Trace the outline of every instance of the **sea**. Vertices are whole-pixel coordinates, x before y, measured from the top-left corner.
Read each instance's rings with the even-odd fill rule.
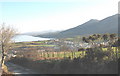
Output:
[[[11,39],[15,42],[25,42],[38,41],[50,40],[54,38],[48,38],[36,37],[28,35],[17,35],[15,36]]]

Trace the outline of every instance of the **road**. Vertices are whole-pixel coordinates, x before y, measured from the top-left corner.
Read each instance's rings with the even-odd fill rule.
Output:
[[[0,76],[2,75],[2,70],[0,65]]]
[[[40,74],[36,72],[34,72],[31,70],[18,65],[11,63],[8,62],[4,64],[7,65],[8,69],[10,72],[14,72],[15,75],[19,75],[20,76],[20,74]]]
[[[0,51],[0,76],[2,75],[2,71],[1,62],[2,56]]]

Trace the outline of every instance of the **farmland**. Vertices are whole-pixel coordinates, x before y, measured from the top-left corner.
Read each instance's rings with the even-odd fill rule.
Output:
[[[10,60],[8,61],[13,63],[27,68],[32,69],[40,74],[67,74],[67,73],[71,74],[75,73],[73,74],[80,74],[84,73],[89,74],[94,73],[92,74],[96,73],[105,74],[107,73],[112,74],[117,73],[118,66],[117,65],[117,56],[116,56],[117,54],[115,49],[117,49],[116,47],[112,47],[111,50],[107,48],[101,48],[103,49],[102,51],[98,49],[94,49],[86,51],[78,52],[43,52],[39,53],[35,52],[33,56],[33,52],[29,53],[21,54],[25,56],[21,57],[17,57],[13,58]],[[109,65],[109,70],[108,68]],[[103,70],[100,70],[101,69]]]
[[[18,57],[22,57],[29,58],[35,61],[35,60],[54,59],[61,59],[68,58],[72,59],[80,57],[81,58],[85,56],[87,51],[90,49],[95,50],[100,50],[104,52],[112,50],[114,55],[115,53],[116,55],[116,51],[118,54],[118,47],[112,45],[116,45],[114,44],[117,39],[115,37],[114,41],[113,39],[114,43],[111,43],[110,38],[109,36],[107,43],[106,41],[107,40],[101,37],[99,37],[100,35],[96,36],[98,35],[93,34],[95,35],[93,35],[94,41],[93,41],[89,43],[87,43],[83,42],[82,38],[78,36],[73,38],[65,38],[53,40],[40,41],[26,42],[22,42],[16,43],[14,44],[14,48],[12,50],[14,51],[12,51],[13,53],[16,52],[16,54]],[[92,37],[92,36],[88,36],[89,40],[93,40]],[[98,38],[95,39],[95,37],[98,37],[100,38],[96,39]],[[101,46],[101,44],[104,44],[104,46]],[[103,35],[104,37],[104,34]]]
[[[117,38],[111,39],[109,36],[108,40],[105,38],[100,37],[98,38],[94,38],[99,36],[95,35],[93,35],[93,39],[92,36],[91,36],[84,38],[83,39],[79,37],[71,38],[66,38],[54,40],[39,41],[27,42],[22,42],[16,43],[15,42],[14,47],[9,53],[10,54],[12,53],[17,56],[11,56],[7,61],[27,68],[32,69],[43,74],[47,74],[52,73],[52,74],[57,73],[61,74],[72,73],[78,74],[87,72],[88,73],[117,73],[117,68],[118,66],[116,65],[120,54],[118,43],[119,40]],[[108,70],[108,64],[110,68]],[[104,36],[103,34],[102,36]],[[92,67],[92,71],[91,69]],[[64,72],[63,70],[64,68]],[[22,63],[23,62],[25,63]]]
[[[56,59],[61,59],[68,58],[72,59],[80,57],[81,58],[86,55],[86,53],[87,49],[86,49],[82,51],[80,51],[76,52],[78,51],[74,52],[70,51],[72,52],[68,51],[70,52],[36,52],[38,51],[31,52],[33,51],[25,53],[23,52],[18,53],[17,57],[18,56],[21,57],[19,56],[23,55],[23,57],[31,59],[35,61],[36,60],[43,60]],[[116,47],[112,47],[111,50],[113,51],[113,55],[114,53],[115,55],[118,50],[118,48]],[[108,48],[101,48],[101,51],[105,52],[108,51]]]

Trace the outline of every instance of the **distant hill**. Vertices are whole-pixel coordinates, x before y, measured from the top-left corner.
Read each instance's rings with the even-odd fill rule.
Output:
[[[81,25],[78,25],[78,26],[64,31],[58,32],[47,33],[38,35],[35,36],[40,37],[57,38],[61,38],[68,37],[73,37],[79,35],[86,35],[98,33],[102,34],[103,33],[118,33],[118,14],[111,16],[99,21],[99,20],[92,19],[88,21]]]

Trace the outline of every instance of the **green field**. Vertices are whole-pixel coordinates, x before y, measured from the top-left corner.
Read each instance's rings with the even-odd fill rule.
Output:
[[[35,42],[28,42],[16,43],[14,44],[14,48],[25,47],[53,47],[57,45],[47,44],[45,44],[45,41],[37,41]]]
[[[48,59],[58,59],[71,58],[71,59],[85,56],[85,51],[81,52],[40,52],[36,54],[35,54],[28,58],[33,58],[31,59],[36,60],[37,59],[38,60],[43,58]]]
[[[41,60],[48,59],[61,59],[68,58],[72,59],[80,57],[81,58],[85,56],[87,51],[78,51],[80,52],[76,51],[77,52],[39,52],[32,54],[34,53],[30,53],[26,55],[25,53],[25,56],[30,55],[32,56],[28,57],[34,60],[39,60],[43,59]],[[115,47],[112,47],[111,51],[112,50],[113,51],[113,55],[116,55],[117,52],[120,56],[120,54],[119,52],[120,50],[117,49],[119,48]],[[109,49],[108,48],[102,48],[101,52],[102,50],[104,54],[105,51],[109,51]]]

